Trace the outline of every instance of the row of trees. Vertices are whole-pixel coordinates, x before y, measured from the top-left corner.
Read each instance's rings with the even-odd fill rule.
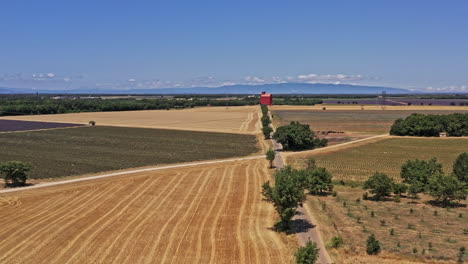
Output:
[[[301,124],[293,120],[289,125],[278,127],[273,136],[273,139],[282,144],[284,150],[297,150],[312,149],[326,146],[328,143],[328,139],[319,139],[315,134],[310,128],[309,124]]]
[[[441,164],[434,158],[429,160],[409,160],[402,165],[400,175],[403,180],[403,183],[397,183],[391,178],[385,174],[377,172],[368,179],[364,184],[364,188],[369,190],[374,195],[373,199],[380,200],[391,195],[392,191],[397,196],[407,193],[413,198],[417,198],[419,193],[424,193],[433,197],[436,202],[446,206],[456,201],[466,199],[468,192],[468,153],[465,152],[459,155],[454,163],[452,173],[449,175],[444,174]]]
[[[443,115],[435,115],[413,114],[403,119],[397,119],[391,128],[390,133],[391,135],[404,136],[424,136],[431,137],[438,136],[442,132],[446,132],[448,136],[453,136],[457,137],[462,136],[468,136],[468,113],[453,113],[455,114]]]
[[[274,176],[276,185],[272,186],[269,181],[265,182],[262,187],[262,193],[265,200],[273,204],[280,218],[278,222],[275,225],[275,229],[279,231],[288,231],[291,227],[291,220],[297,213],[297,208],[302,205],[306,198],[305,190],[307,190],[309,194],[325,194],[333,190],[332,179],[332,175],[324,168],[319,167],[315,165],[315,161],[310,160],[306,169],[294,169],[289,166],[279,170],[277,170]]]
[[[271,124],[271,120],[269,115],[269,111],[267,105],[261,105],[262,116],[261,120],[262,126],[262,132],[264,135],[265,139],[269,139],[271,138],[271,134],[273,131],[273,130],[270,125]]]
[[[189,108],[197,106],[227,106],[225,105],[233,106],[254,105],[258,103],[258,98],[245,98],[238,100],[222,100],[202,98],[194,98],[190,100],[161,98],[159,99],[144,99],[140,100],[132,99],[71,99],[29,98],[23,99],[13,98],[11,99],[0,100],[0,116],[5,115],[19,115],[42,114],[56,114],[63,113],[86,112],[119,111],[142,110],[150,110],[182,108]]]

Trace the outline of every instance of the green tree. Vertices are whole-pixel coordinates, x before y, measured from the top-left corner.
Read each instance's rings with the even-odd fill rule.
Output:
[[[313,243],[309,240],[304,247],[299,247],[295,254],[296,258],[296,263],[299,264],[315,264],[319,256],[319,248],[318,248],[316,243]]]
[[[369,255],[376,255],[381,252],[381,247],[380,242],[376,239],[374,234],[372,234],[367,238],[366,250]]]
[[[297,171],[288,166],[275,172],[275,187],[271,186],[269,181],[263,184],[262,189],[262,193],[265,200],[273,204],[280,218],[280,220],[275,224],[275,228],[280,231],[284,231],[289,229],[291,220],[297,212],[297,207],[302,206],[302,202],[305,201],[305,194],[300,182]]]
[[[399,195],[404,194],[402,193],[406,193],[407,189],[408,189],[406,184],[402,183],[394,183],[392,188],[394,193],[394,194]]]
[[[292,150],[313,149],[322,146],[326,145],[326,141],[316,138],[314,133],[307,124],[302,124],[293,121],[288,125],[279,127],[273,135],[273,139],[277,140],[282,145],[285,150]]]
[[[262,126],[262,131],[264,135],[265,139],[270,139],[271,137],[271,132],[273,132],[273,129],[272,128],[268,126],[264,126],[263,128]]]
[[[428,194],[435,198],[436,201],[447,205],[456,200],[461,200],[466,199],[468,190],[465,185],[460,182],[455,176],[451,175],[449,176],[441,174],[437,174],[439,175],[432,176],[429,181],[428,190]]]
[[[26,184],[27,176],[27,172],[28,172],[33,168],[27,163],[26,163],[18,161],[8,161],[10,162],[5,162],[0,164],[0,173],[4,175],[5,185],[6,186],[22,186]]]
[[[427,189],[430,178],[435,175],[442,174],[442,164],[438,163],[436,158],[433,158],[427,161],[423,160],[409,160],[402,165],[400,175],[403,180],[403,182],[409,184],[408,192],[414,197],[416,197],[418,193],[425,192]]]
[[[385,174],[383,173],[376,172],[365,182],[364,183],[364,187],[365,189],[369,189],[370,193],[374,193],[374,199],[379,200],[383,198],[384,197],[389,196],[392,191],[393,186],[394,184],[393,179],[392,179]]]
[[[270,149],[266,152],[266,158],[269,162],[270,166],[270,168],[273,168],[273,162],[275,158],[276,154],[274,150]]]
[[[316,169],[306,169],[300,172],[302,174],[302,178],[304,183],[304,187],[312,194],[317,194],[333,190],[332,179],[332,175],[325,168],[319,167],[314,168]]]
[[[453,165],[453,174],[457,177],[459,181],[466,185],[468,185],[468,152],[463,152],[465,153],[460,154],[457,158]]]

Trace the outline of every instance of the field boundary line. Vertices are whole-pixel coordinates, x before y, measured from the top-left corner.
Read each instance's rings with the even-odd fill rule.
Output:
[[[381,134],[383,135],[379,135],[361,139],[357,140],[355,140],[339,144],[329,146],[320,148],[315,148],[317,149],[303,151],[282,153],[283,154],[287,156],[302,154],[306,154],[326,151],[331,149],[340,148],[344,146],[351,145],[362,142],[369,141],[374,139],[378,139],[383,138],[381,139],[390,138],[392,137],[388,135],[390,134]]]
[[[156,167],[119,172],[110,173],[106,174],[93,176],[82,178],[66,180],[46,183],[39,184],[31,186],[17,188],[11,189],[0,190],[0,194],[14,192],[19,191],[23,191],[47,187],[85,181],[98,179],[118,176],[143,172],[155,171],[167,169],[189,167],[204,165],[215,164],[229,162],[248,160],[252,160],[256,159],[265,158],[265,155],[259,155],[257,156],[243,157],[239,158],[227,159],[210,161],[198,162],[183,164],[172,165]]]

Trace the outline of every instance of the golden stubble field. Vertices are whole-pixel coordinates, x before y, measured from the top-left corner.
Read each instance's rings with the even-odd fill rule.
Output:
[[[210,132],[222,132],[233,133],[254,134],[259,133],[261,127],[258,121],[261,113],[259,106],[235,106],[231,107],[204,107],[176,110],[155,110],[133,111],[109,112],[92,112],[61,114],[47,115],[38,115],[20,116],[2,117],[2,119],[33,121],[38,121],[68,123],[88,124],[89,121],[95,121],[97,125],[133,127],[172,129],[188,130]]]
[[[272,176],[264,159],[249,160],[134,174],[119,177],[96,180],[1,195],[0,219],[2,223],[0,249],[0,263],[291,263],[293,259],[293,250],[298,246],[295,237],[277,233],[271,230],[276,218],[273,207],[261,199],[261,185]]]

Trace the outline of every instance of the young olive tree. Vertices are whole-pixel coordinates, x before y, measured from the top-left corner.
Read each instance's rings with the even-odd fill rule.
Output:
[[[304,247],[299,247],[295,254],[296,258],[296,263],[299,264],[315,264],[319,256],[319,249],[316,243],[313,243],[309,240]]]

